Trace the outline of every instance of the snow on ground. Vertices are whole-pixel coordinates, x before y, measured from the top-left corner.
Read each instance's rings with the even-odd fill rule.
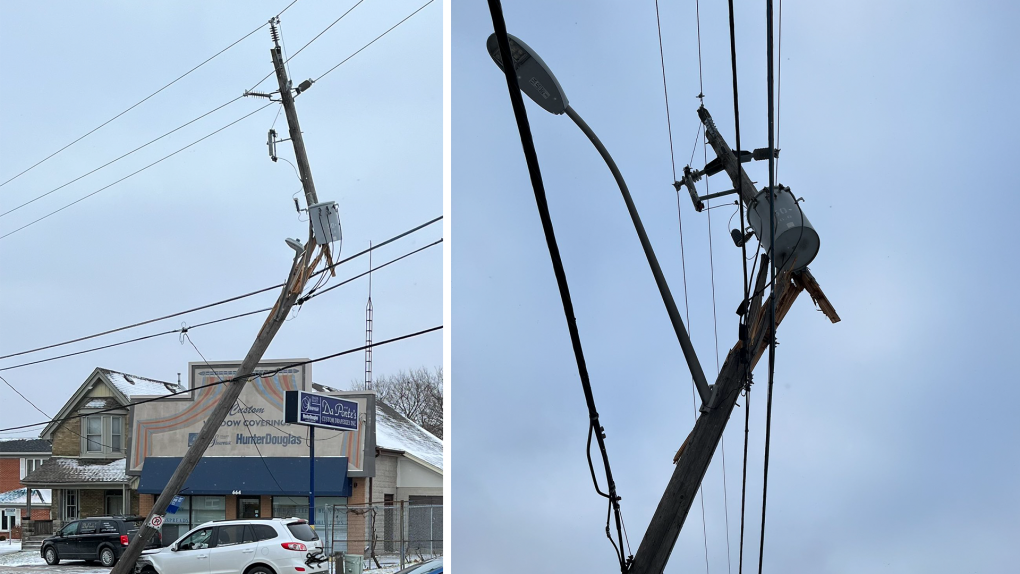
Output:
[[[19,552],[21,548],[21,540],[6,540],[4,541],[0,541],[0,555],[8,554],[10,553]]]
[[[33,565],[46,565],[38,550],[32,550],[20,551],[20,542],[16,542],[17,551],[0,554],[0,571],[6,571],[6,567],[12,566]],[[6,549],[6,541],[0,544]]]

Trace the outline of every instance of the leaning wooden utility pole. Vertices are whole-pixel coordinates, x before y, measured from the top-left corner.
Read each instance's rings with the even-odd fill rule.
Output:
[[[743,385],[743,373],[752,371],[768,344],[767,310],[775,300],[775,321],[778,326],[802,290],[807,290],[817,305],[834,324],[839,318],[808,269],[792,272],[793,264],[784,266],[786,270],[777,276],[769,300],[762,304],[761,299],[769,268],[767,256],[763,256],[760,269],[748,308],[746,345],[741,340],[729,351],[713,388],[712,402],[702,413],[677,455],[676,467],[632,562],[627,574],[660,574],[664,569],[719,442]],[[758,192],[715,126],[708,112],[702,107],[698,112],[705,126],[706,137],[745,203],[751,203]],[[692,189],[692,195],[697,204],[697,194],[693,190],[693,181],[690,173],[685,173],[685,185]]]
[[[130,574],[146,543],[156,531],[151,524],[154,516],[162,516],[173,497],[179,493],[211,442],[274,337],[284,322],[319,260],[311,261],[316,242],[310,225],[309,238],[303,251],[296,255],[286,283],[276,303],[259,332],[255,341],[239,367],[232,381],[225,383],[226,389],[221,398],[161,493],[157,498],[146,520],[110,574]],[[312,205],[318,203],[295,108],[289,80],[286,73],[274,21],[270,20],[270,26],[275,45],[271,52],[280,88],[280,94],[286,114],[307,204]]]

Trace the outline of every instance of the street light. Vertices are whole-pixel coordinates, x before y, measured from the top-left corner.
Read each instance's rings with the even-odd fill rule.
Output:
[[[676,306],[623,177],[612,157],[592,130],[570,106],[567,98],[551,70],[532,48],[516,37],[508,34],[510,49],[519,88],[545,110],[557,115],[566,113],[588,137],[608,165],[620,189],[675,332],[702,400],[703,408],[712,406],[712,393]],[[495,63],[503,70],[502,58],[496,36],[492,33],[486,41],[487,50]]]

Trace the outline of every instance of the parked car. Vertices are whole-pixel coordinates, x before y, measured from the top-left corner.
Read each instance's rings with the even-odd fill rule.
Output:
[[[145,519],[140,516],[107,516],[88,518],[71,522],[55,534],[44,539],[40,548],[40,554],[49,565],[56,565],[62,560],[75,560],[98,561],[105,566],[113,566],[119,559]],[[161,546],[158,534],[147,543],[146,548],[157,548]]]
[[[328,571],[327,560],[322,551],[323,546],[316,533],[305,520],[297,518],[272,518],[266,519],[227,520],[208,522],[192,529],[166,548],[145,550],[135,565],[136,574],[235,574],[274,574],[287,572],[322,573]]]
[[[443,574],[443,558],[439,557],[422,563],[410,566],[399,571],[395,574]]]

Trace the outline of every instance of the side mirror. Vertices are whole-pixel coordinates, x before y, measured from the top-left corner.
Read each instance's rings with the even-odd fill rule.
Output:
[[[176,543],[173,543],[169,548],[171,552],[176,552],[178,549],[178,547]]]

